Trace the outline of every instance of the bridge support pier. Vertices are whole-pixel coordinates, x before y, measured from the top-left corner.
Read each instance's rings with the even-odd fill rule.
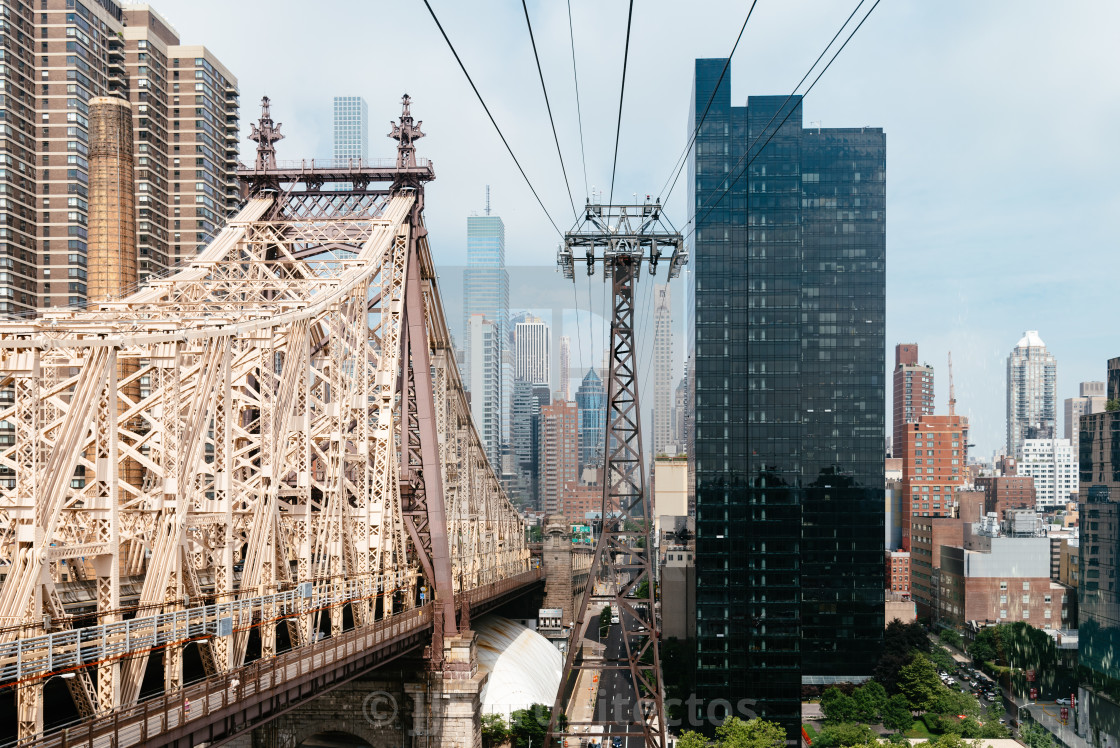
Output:
[[[467,631],[443,640],[444,660],[442,670],[430,672],[426,683],[408,683],[404,685],[405,693],[411,696],[413,704],[414,747],[419,748],[481,748],[481,692],[488,675],[478,672],[477,648],[474,631]]]

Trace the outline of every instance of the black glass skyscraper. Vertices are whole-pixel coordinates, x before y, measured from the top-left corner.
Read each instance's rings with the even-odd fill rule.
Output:
[[[692,323],[690,327],[695,382],[694,464],[696,485],[697,677],[702,716],[717,698],[742,715],[754,712],[783,723],[790,741],[799,738],[801,684],[860,680],[870,674],[882,643],[884,586],[884,491],[885,135],[880,128],[803,128],[800,97],[750,97],[745,108],[730,105],[730,72],[715,90],[724,59],[696,60],[691,129],[716,91],[690,162],[690,201],[696,228],[692,248]]]

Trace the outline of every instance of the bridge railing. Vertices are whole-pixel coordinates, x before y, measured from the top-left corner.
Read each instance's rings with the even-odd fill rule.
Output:
[[[422,606],[381,619],[367,626],[350,630],[279,654],[267,660],[258,660],[241,667],[102,715],[77,725],[4,744],[1,748],[27,748],[31,746],[70,748],[119,748],[156,742],[154,737],[175,731],[205,732],[205,725],[229,715],[231,710],[240,711],[269,699],[282,689],[319,677],[325,672],[355,658],[412,637],[430,627],[433,619],[434,605],[430,602]],[[543,570],[534,568],[465,592],[459,597],[473,604],[493,599],[539,580]]]

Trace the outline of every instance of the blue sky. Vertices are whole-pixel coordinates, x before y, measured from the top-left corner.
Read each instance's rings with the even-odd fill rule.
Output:
[[[1073,396],[1080,380],[1104,378],[1106,358],[1120,354],[1114,281],[1117,268],[1114,218],[1120,210],[1120,156],[1114,134],[1120,119],[1119,3],[1092,2],[884,0],[805,101],[803,118],[830,126],[878,126],[886,129],[888,148],[888,366],[895,341],[918,341],[922,358],[937,367],[937,402],[943,412],[948,393],[945,360],[952,349],[959,410],[971,415],[976,452],[986,456],[1004,444],[1006,356],[1025,329],[1037,329],[1058,359],[1060,398]],[[507,223],[507,261],[512,265],[553,265],[558,237],[526,188],[420,1],[322,0],[312,15],[303,1],[160,0],[153,3],[189,43],[206,44],[240,79],[243,124],[256,117],[260,95],[270,95],[287,137],[278,147],[281,159],[331,154],[331,96],[357,93],[369,101],[373,155],[389,155],[392,144],[383,138],[406,90],[429,137],[419,142],[420,153],[435,160],[438,180],[429,187],[426,214],[438,265],[452,269],[465,261],[465,216],[483,208],[484,185],[491,184],[493,207]],[[746,12],[747,2],[636,2],[615,197],[658,191],[685,143],[693,59],[726,56]],[[572,219],[519,2],[430,0],[553,218],[564,230]],[[733,100],[743,104],[749,94],[787,94],[856,4],[856,0],[760,0],[731,68]],[[627,3],[572,0],[589,186],[609,187]],[[576,204],[585,196],[576,113],[566,3],[536,1],[528,3]],[[667,206],[678,226],[686,220],[681,184]]]

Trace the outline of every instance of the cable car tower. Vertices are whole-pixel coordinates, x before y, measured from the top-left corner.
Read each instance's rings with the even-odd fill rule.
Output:
[[[601,532],[575,626],[570,633],[562,680],[550,721],[547,746],[563,746],[565,736],[589,738],[588,726],[600,726],[604,737],[643,737],[645,747],[662,748],[667,744],[659,650],[659,627],[656,614],[651,534],[653,515],[643,470],[637,362],[634,329],[634,289],[644,263],[652,276],[661,262],[668,262],[668,278],[676,277],[687,260],[683,237],[663,217],[661,203],[648,200],[640,205],[605,205],[588,203],[574,229],[566,233],[557,262],[567,279],[575,280],[576,265],[583,263],[589,277],[599,264],[612,290],[611,351],[607,393],[607,408]],[[600,687],[620,674],[632,687],[634,700],[627,711],[599,704],[589,721],[573,710],[581,695],[577,690],[579,672],[586,670],[600,672]],[[609,605],[619,612],[622,641],[621,653],[610,655],[607,647],[584,653],[584,629],[592,621],[591,606]]]

